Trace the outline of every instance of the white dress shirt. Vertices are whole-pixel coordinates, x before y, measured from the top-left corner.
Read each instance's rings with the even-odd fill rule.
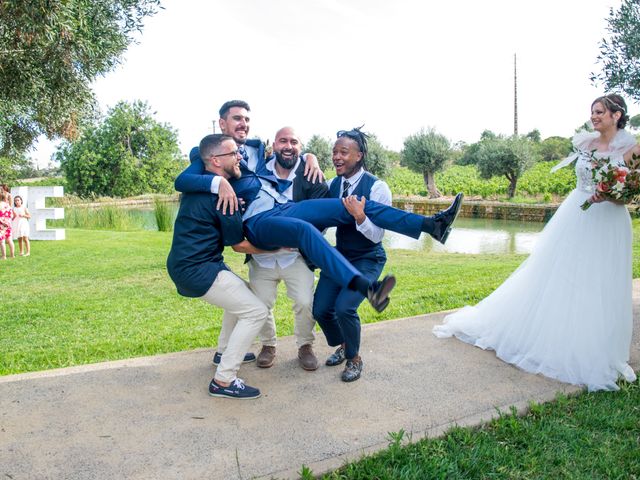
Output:
[[[370,200],[386,205],[392,206],[392,194],[386,182],[378,179],[373,185],[369,196]],[[363,223],[358,225],[356,221],[356,229],[369,240],[375,243],[381,242],[384,236],[385,230],[373,224],[369,218],[365,217]],[[329,188],[332,181],[340,181],[340,197],[342,197],[343,191],[344,180],[349,181],[348,194],[352,194],[362,177],[365,170],[361,169],[350,178],[336,177],[329,181]]]

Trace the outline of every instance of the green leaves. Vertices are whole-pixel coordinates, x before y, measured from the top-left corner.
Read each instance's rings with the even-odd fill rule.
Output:
[[[0,155],[8,156],[25,151],[41,133],[50,138],[62,136],[68,139],[75,138],[82,127],[94,117],[95,99],[90,87],[92,82],[115,67],[128,46],[134,41],[134,33],[141,30],[144,17],[154,14],[159,7],[159,0],[5,0],[0,3],[0,114]]]
[[[623,0],[618,11],[610,10],[607,30],[610,37],[602,40],[600,44],[600,53],[597,58],[597,62],[601,65],[602,69],[601,73],[591,73],[591,81],[595,84],[603,84],[606,91],[622,91],[636,100],[640,100],[640,3],[636,0]]]
[[[173,193],[173,180],[185,165],[178,147],[177,133],[171,126],[157,122],[152,116],[146,103],[139,101],[133,103],[119,102],[97,127],[87,129],[77,141],[64,144],[56,154],[67,179],[68,188],[80,196],[112,196],[123,197],[137,195],[144,193]]]

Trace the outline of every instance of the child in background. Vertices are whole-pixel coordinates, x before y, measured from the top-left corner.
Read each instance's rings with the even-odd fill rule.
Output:
[[[2,260],[6,260],[6,252],[5,239],[10,247],[11,258],[15,256],[14,247],[12,239],[12,220],[14,216],[14,213],[9,202],[10,195],[5,189],[0,189],[0,251]]]
[[[14,197],[14,206],[13,210],[14,214],[13,225],[13,229],[12,233],[13,237],[18,239],[18,241],[20,256],[30,256],[30,244],[29,240],[30,228],[28,220],[31,216],[27,208],[23,204],[23,200],[21,196],[18,195]]]

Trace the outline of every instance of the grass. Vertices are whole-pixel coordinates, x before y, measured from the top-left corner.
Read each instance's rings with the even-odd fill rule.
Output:
[[[165,201],[163,201],[159,198],[157,196],[154,200],[154,213],[157,227],[159,231],[164,232],[168,232],[172,231],[175,215],[175,207]]]
[[[94,230],[66,229],[67,239],[61,242],[33,242],[31,256],[3,262],[0,266],[0,282],[8,287],[3,297],[4,314],[0,320],[0,371],[2,375],[211,346],[215,344],[220,326],[221,312],[199,300],[179,297],[166,272],[165,261],[172,238],[171,233],[150,231],[120,232]],[[381,316],[367,305],[361,307],[362,320],[367,323],[452,308],[477,301],[486,295],[510,274],[525,257],[518,255],[477,256],[421,253],[406,251],[390,251],[388,266],[401,277],[402,285],[394,294],[394,302]],[[280,335],[292,335],[293,316],[289,302],[282,288],[276,305],[277,328]],[[246,277],[244,257],[229,250],[225,256],[232,269]]]
[[[199,300],[180,297],[166,272],[165,263],[173,234],[154,231],[119,232],[96,230],[66,229],[67,240],[59,242],[32,242],[32,256],[7,260],[0,265],[0,282],[7,287],[3,295],[3,314],[0,318],[0,375],[32,371],[204,347],[215,345],[220,326],[221,311]],[[490,293],[521,263],[525,256],[512,254],[490,255],[471,255],[389,250],[386,271],[397,274],[402,286],[394,291],[392,304],[380,315],[365,302],[359,311],[364,324],[449,309],[476,303]],[[281,284],[276,307],[277,330],[280,336],[293,334],[293,314]],[[633,277],[640,277],[640,220],[634,220]],[[233,270],[246,277],[247,273],[242,256],[227,249],[225,258]]]
[[[3,314],[0,318],[0,374],[3,375],[212,346],[216,342],[222,312],[199,300],[179,297],[163,266],[171,243],[171,233],[152,231],[120,232],[97,230],[67,229],[67,240],[60,242],[32,242],[32,256],[0,263],[0,281],[6,287],[3,296]],[[622,384],[621,392],[562,396],[552,403],[531,406],[529,414],[519,418],[512,411],[479,428],[454,428],[439,438],[404,444],[411,439],[403,432],[391,433],[389,448],[322,477],[328,480],[355,479],[491,478],[503,479],[553,478],[640,478],[640,384]],[[359,310],[365,323],[441,310],[477,302],[498,286],[524,259],[524,255],[466,255],[389,250],[388,269],[399,276],[401,284],[390,307],[380,316],[366,304]],[[279,335],[292,335],[293,314],[282,289],[275,307]],[[640,220],[634,220],[633,275],[640,278]],[[232,269],[246,277],[243,256],[228,252],[226,258]],[[303,467],[302,478],[312,478],[313,472]]]
[[[344,466],[336,471],[320,477],[325,480],[387,479],[391,480],[426,479],[633,479],[640,478],[640,384],[636,382],[632,384],[623,384],[619,392],[586,393],[576,396],[558,396],[555,401],[544,404],[531,404],[529,413],[519,418],[513,411],[500,413],[500,417],[478,428],[453,428],[440,438],[427,439],[405,445],[406,436],[403,432],[391,433],[389,449]],[[312,478],[312,472],[307,469],[303,478]]]

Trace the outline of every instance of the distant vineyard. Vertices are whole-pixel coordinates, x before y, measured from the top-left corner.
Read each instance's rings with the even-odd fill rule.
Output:
[[[494,177],[488,180],[481,179],[475,165],[463,166],[454,165],[441,172],[437,173],[435,177],[438,189],[445,195],[451,195],[462,191],[468,196],[477,196],[487,199],[495,199],[507,196],[508,180],[503,177]],[[555,197],[565,196],[574,188],[576,180],[574,170],[570,167],[562,169],[552,174],[549,169],[557,162],[540,162],[527,171],[518,182],[516,192],[517,197],[529,196],[548,201]],[[421,175],[415,173],[404,167],[395,167],[386,179],[394,195],[417,195],[426,196],[427,192]]]

